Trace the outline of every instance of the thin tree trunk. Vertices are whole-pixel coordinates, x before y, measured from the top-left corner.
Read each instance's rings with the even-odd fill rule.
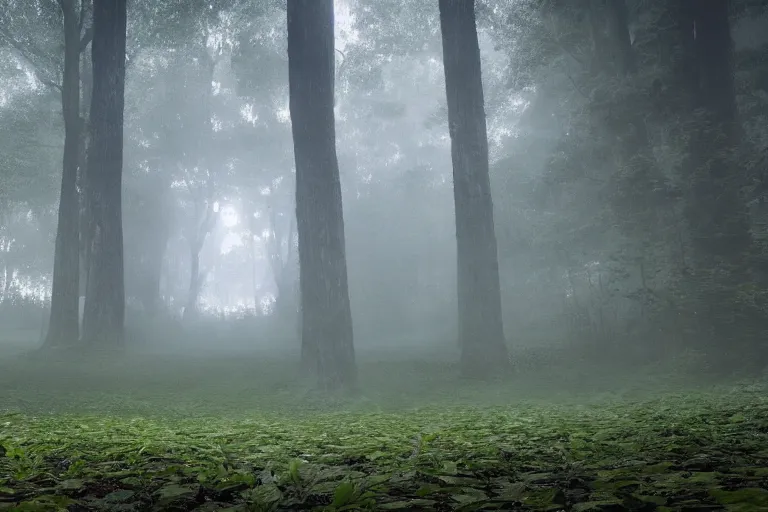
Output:
[[[330,390],[339,388],[354,389],[357,381],[350,302],[349,298],[341,188],[335,143],[334,92],[334,17],[332,0],[289,0],[287,7],[290,107],[296,168],[296,212],[299,241],[300,283],[302,310],[302,354],[304,358],[314,358],[321,387]]]
[[[4,268],[3,301],[11,301],[11,288],[14,280],[14,276],[15,272],[14,268],[7,265],[5,265]]]
[[[204,197],[202,191],[189,188],[190,192],[194,194],[195,208],[195,227],[190,239],[191,272],[187,301],[184,311],[183,318],[187,320],[196,318],[198,314],[198,301],[202,286],[203,277],[200,273],[200,253],[208,236],[215,225],[218,212],[214,208],[214,185],[212,169],[208,162],[213,130],[211,119],[211,105],[212,89],[211,85],[214,75],[216,62],[209,52],[206,35],[202,40],[199,49],[199,61],[201,69],[200,94],[200,100],[204,106],[201,122],[202,128],[198,133],[197,162],[200,169],[205,169],[208,173]]]
[[[200,260],[200,252],[202,248],[202,243],[193,242],[190,248],[190,280],[187,301],[184,312],[184,320],[194,320],[197,316],[197,305],[201,289]]]
[[[162,268],[168,239],[167,232],[164,226],[160,228],[161,232],[154,235],[154,239],[147,240],[148,246],[145,253],[142,266],[144,274],[144,281],[141,292],[141,300],[146,314],[153,318],[157,313],[161,304],[161,290]],[[157,219],[162,222],[163,220]]]
[[[90,115],[90,142],[87,167],[90,255],[83,323],[83,341],[87,344],[122,344],[124,337],[125,304],[122,209],[123,126],[126,40],[126,0],[101,0],[94,3],[94,34],[92,46],[93,85]]]
[[[479,50],[473,0],[440,0],[439,4],[452,157],[456,224],[458,283],[458,320],[462,375],[471,378],[489,377],[507,373],[510,368],[503,327],[497,249],[489,175],[488,147]]]
[[[81,74],[82,93],[81,110],[81,116],[84,121],[83,128],[80,139],[80,151],[79,156],[80,166],[78,176],[78,185],[80,200],[79,210],[80,264],[80,297],[85,298],[90,247],[91,243],[88,239],[88,225],[89,221],[87,183],[87,156],[89,132],[87,121],[90,117],[89,113],[92,96],[93,72],[90,58],[86,53],[83,60],[83,66]]]
[[[50,347],[76,343],[79,338],[79,277],[80,269],[79,246],[79,198],[77,188],[77,182],[82,122],[80,115],[80,73],[81,35],[80,18],[75,0],[62,0],[61,5],[64,23],[64,68],[61,95],[65,132],[62,179],[55,246],[50,318],[44,346]]]

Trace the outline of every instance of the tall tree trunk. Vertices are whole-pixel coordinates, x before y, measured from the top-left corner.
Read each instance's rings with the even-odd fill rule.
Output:
[[[348,287],[343,213],[339,170],[335,144],[334,91],[334,13],[332,0],[288,0],[287,13],[290,104],[296,171],[296,212],[299,241],[300,289],[302,308],[302,355],[313,358],[321,386],[328,390],[340,388],[352,389],[356,387],[357,375],[355,360],[351,311]]]
[[[286,236],[284,236],[283,230],[278,227],[278,216],[275,208],[270,207],[270,235],[267,242],[268,255],[271,269],[276,289],[275,314],[282,316],[285,311],[285,306],[289,305],[290,300],[288,289],[290,284],[289,266],[291,262],[293,244],[292,242],[295,224],[293,215],[291,217]],[[282,246],[284,240],[287,240],[287,247],[284,253]]]
[[[148,239],[142,241],[146,244],[140,256],[139,271],[141,275],[137,294],[146,315],[151,318],[156,316],[162,303],[161,298],[161,284],[164,258],[168,239],[165,227],[160,227],[161,232],[150,234]]]
[[[50,318],[44,346],[56,346],[76,343],[79,338],[79,289],[80,275],[79,238],[79,215],[80,209],[77,182],[82,122],[80,115],[80,65],[81,43],[81,18],[76,7],[76,0],[63,0],[60,4],[63,13],[64,29],[64,69],[61,94],[65,132],[62,179],[55,246]]]
[[[93,72],[90,57],[85,53],[83,60],[83,67],[81,73],[82,94],[81,109],[81,117],[85,121],[80,139],[80,148],[79,158],[80,164],[78,176],[78,187],[80,199],[79,211],[80,249],[80,297],[85,297],[90,247],[90,242],[88,238],[88,228],[89,218],[87,202],[88,202],[87,183],[87,156],[89,133],[89,129],[87,121],[90,117],[89,112],[92,99]]]
[[[214,77],[216,62],[209,52],[207,44],[208,37],[207,32],[199,45],[200,85],[200,101],[203,106],[200,122],[202,127],[198,132],[197,163],[198,167],[207,171],[207,178],[205,190],[188,188],[193,197],[195,208],[194,230],[188,237],[190,245],[191,267],[190,284],[183,316],[185,320],[195,319],[198,314],[198,300],[202,287],[204,276],[200,271],[200,254],[207,238],[214,227],[218,216],[218,211],[214,206],[214,194],[215,186],[212,167],[209,163],[209,154],[212,148],[211,141],[214,133],[211,119],[212,113],[212,88],[211,84]]]
[[[733,46],[731,35],[729,15],[730,0],[698,0],[695,4],[696,9],[695,20],[695,46],[699,67],[699,97],[702,106],[711,112],[729,142],[734,143],[733,139],[737,132],[737,113],[734,80],[734,69]]]
[[[684,212],[691,237],[691,260],[697,277],[701,312],[710,320],[712,328],[712,343],[717,346],[729,345],[748,338],[749,320],[745,316],[746,308],[739,305],[739,286],[751,282],[749,256],[753,244],[749,215],[740,193],[744,181],[728,156],[738,143],[738,130],[734,80],[733,54],[729,16],[730,1],[722,0],[695,0],[688,5],[693,24],[686,23],[685,30],[692,30],[693,48],[687,55],[689,62],[686,68],[695,70],[694,79],[688,82],[688,102],[695,114],[688,117],[687,130],[689,134],[687,155],[683,165],[684,178],[688,186]],[[758,313],[750,320],[756,320],[765,314]]]
[[[196,319],[198,312],[197,304],[204,280],[207,273],[200,271],[200,254],[208,236],[215,227],[218,217],[218,211],[213,200],[213,181],[209,178],[206,189],[207,196],[203,197],[203,191],[190,188],[190,193],[194,194],[195,208],[195,224],[188,235],[188,240],[190,252],[190,277],[187,301],[183,315],[184,320]]]
[[[152,317],[156,316],[161,304],[161,284],[163,268],[163,264],[169,236],[167,226],[163,225],[160,229],[160,233],[155,233],[151,240],[148,240],[148,246],[146,249],[143,265],[145,276],[145,281],[142,287],[142,302],[145,312]],[[160,222],[165,222],[165,219],[160,219]]]
[[[447,101],[452,152],[458,268],[458,320],[462,375],[471,378],[504,374],[510,369],[503,328],[497,249],[489,175],[488,148],[480,59],[473,0],[440,0],[439,4]]]
[[[629,28],[629,17],[625,0],[610,0],[608,4],[610,15],[610,28],[612,33],[615,46],[616,58],[620,71],[624,74],[634,74],[637,69]]]
[[[91,241],[83,322],[83,341],[88,344],[122,343],[124,334],[125,301],[122,217],[123,116],[124,104],[126,37],[126,0],[99,0],[94,3],[94,34],[92,46],[93,85],[90,115],[90,141],[87,170],[89,219],[89,240]]]
[[[752,243],[748,214],[738,191],[743,182],[735,176],[726,155],[737,143],[736,105],[734,87],[733,53],[728,14],[729,2],[724,0],[698,0],[693,5],[694,52],[690,56],[695,62],[697,80],[689,92],[690,102],[702,115],[691,119],[688,158],[685,166],[686,178],[691,184],[691,196],[688,203],[687,216],[692,235],[695,254],[707,267],[718,260],[731,266],[733,271],[745,271],[745,256]]]
[[[651,261],[657,252],[652,249],[664,240],[662,217],[667,211],[663,193],[665,178],[656,161],[644,117],[644,97],[630,89],[622,100],[623,108],[609,109],[609,123],[606,127],[609,140],[617,148],[620,186],[618,194],[614,194],[613,210],[624,233],[638,245],[637,250],[641,261]],[[634,80],[637,72],[636,60],[631,43],[626,0],[611,0],[607,2],[591,2],[591,17],[597,25],[608,30],[597,30],[600,34],[594,41],[595,47],[603,46],[601,54],[607,56],[597,71]],[[593,39],[597,35],[593,28]]]

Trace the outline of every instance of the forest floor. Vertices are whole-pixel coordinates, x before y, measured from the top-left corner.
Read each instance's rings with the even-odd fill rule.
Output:
[[[536,371],[496,385],[458,384],[452,364],[433,362],[360,362],[362,394],[355,398],[322,399],[296,384],[287,362],[242,356],[213,358],[136,357],[116,360],[105,356],[86,361],[22,359],[0,361],[0,510],[138,511],[149,510],[420,510],[711,511],[768,511],[768,386],[764,382],[694,385],[648,375],[622,379],[620,375]]]

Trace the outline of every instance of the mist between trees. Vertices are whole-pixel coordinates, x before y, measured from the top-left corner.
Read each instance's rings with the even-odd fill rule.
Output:
[[[156,351],[258,350],[290,354],[327,389],[356,387],[356,358],[366,354],[425,354],[460,362],[455,374],[470,377],[502,376],[538,357],[617,364],[651,364],[684,355],[702,369],[757,372],[766,365],[766,117],[768,109],[764,5],[754,1],[477,1],[241,1],[185,2],[139,0],[93,4],[86,0],[2,0],[0,18],[0,341],[9,352],[37,347],[88,352],[111,346]]]

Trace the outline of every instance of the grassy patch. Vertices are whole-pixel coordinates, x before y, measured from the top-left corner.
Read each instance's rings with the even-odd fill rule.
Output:
[[[562,510],[585,511],[716,510],[749,511],[768,510],[768,399],[763,386],[744,386],[672,393],[669,389],[611,391],[609,384],[591,382],[583,393],[553,393],[564,382],[556,382],[544,393],[544,381],[526,380],[492,386],[458,385],[448,367],[426,363],[363,364],[363,397],[319,400],[305,391],[280,361],[207,360],[167,361],[147,360],[68,362],[26,361],[0,367],[0,504],[0,510],[234,510]]]

